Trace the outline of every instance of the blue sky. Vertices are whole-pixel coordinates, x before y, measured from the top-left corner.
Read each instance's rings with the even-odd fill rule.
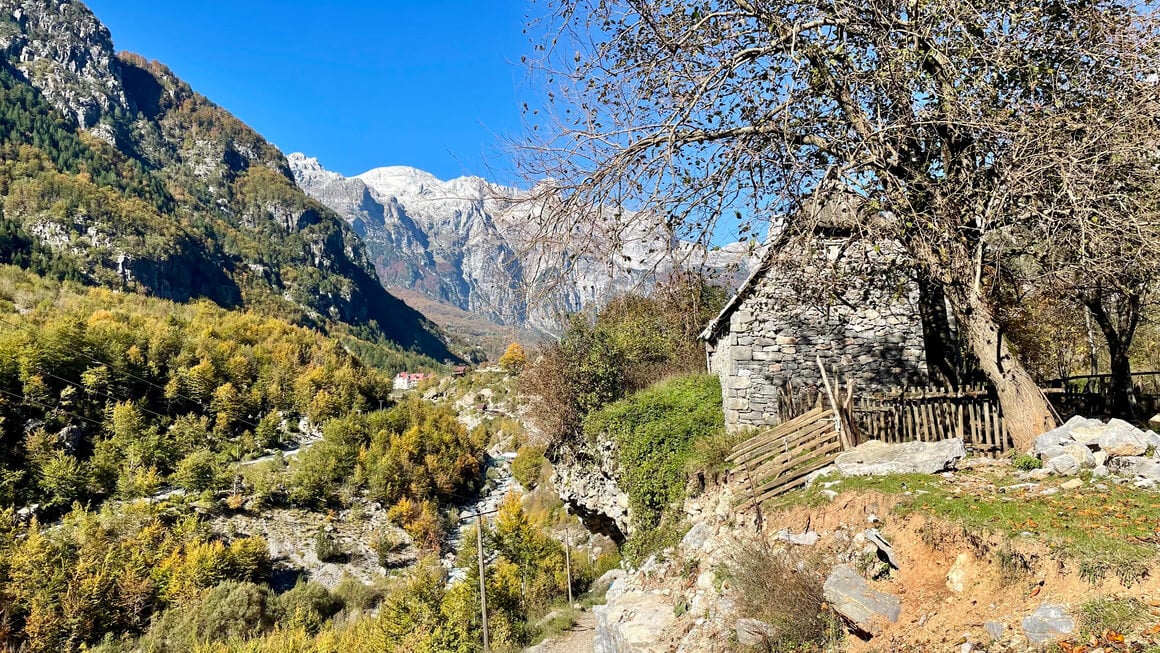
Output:
[[[298,150],[319,158],[325,167],[350,176],[381,165],[411,165],[445,179],[471,173],[510,183],[511,172],[502,153],[501,136],[517,136],[521,127],[519,107],[529,83],[518,60],[531,49],[522,31],[529,5],[525,0],[447,0],[322,2],[301,0],[85,0],[111,31],[116,46],[165,63],[197,90],[230,111],[289,154]]]

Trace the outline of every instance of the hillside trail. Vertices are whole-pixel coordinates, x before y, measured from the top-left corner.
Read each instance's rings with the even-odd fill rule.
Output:
[[[542,643],[530,650],[540,653],[590,653],[594,652],[595,626],[595,616],[589,609],[576,614],[576,622],[573,626],[556,637]]]

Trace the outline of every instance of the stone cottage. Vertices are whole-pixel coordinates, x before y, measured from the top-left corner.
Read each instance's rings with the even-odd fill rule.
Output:
[[[726,427],[730,430],[774,424],[782,418],[780,405],[789,387],[798,396],[821,389],[821,375],[816,362],[819,356],[828,370],[854,381],[857,392],[881,391],[887,388],[927,383],[927,362],[919,285],[906,272],[900,245],[889,241],[871,241],[853,236],[857,206],[849,197],[827,203],[809,219],[808,237],[794,237],[785,230],[774,239],[762,262],[700,336],[705,341],[709,371],[721,377]]]

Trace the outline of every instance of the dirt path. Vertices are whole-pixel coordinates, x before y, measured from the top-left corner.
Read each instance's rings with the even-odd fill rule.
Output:
[[[576,624],[556,638],[543,642],[529,651],[537,653],[592,653],[594,649],[595,623],[595,617],[591,611],[585,611],[576,614]]]

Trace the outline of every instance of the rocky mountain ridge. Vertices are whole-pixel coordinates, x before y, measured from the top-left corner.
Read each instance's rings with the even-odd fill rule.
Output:
[[[738,242],[713,251],[667,236],[661,228],[638,227],[630,234],[617,234],[617,246],[610,251],[598,230],[576,236],[572,243],[547,242],[536,231],[541,207],[525,192],[472,176],[443,181],[424,171],[403,166],[377,168],[350,178],[325,169],[316,159],[297,153],[289,155],[290,167],[299,186],[311,196],[338,212],[364,240],[382,282],[389,288],[406,288],[501,324],[556,332],[566,314],[597,306],[618,293],[648,289],[659,278],[679,267],[702,269],[729,285],[753,263],[748,246]]]
[[[239,120],[198,93],[161,63],[115,51],[111,34],[84,4],[70,0],[0,0],[0,91],[3,95],[0,165],[5,186],[4,218],[75,271],[85,281],[182,301],[204,297],[224,306],[265,310],[316,326],[344,322],[364,337],[391,341],[438,358],[452,357],[435,328],[416,311],[382,290],[361,241],[339,216],[297,189],[283,153]]]

